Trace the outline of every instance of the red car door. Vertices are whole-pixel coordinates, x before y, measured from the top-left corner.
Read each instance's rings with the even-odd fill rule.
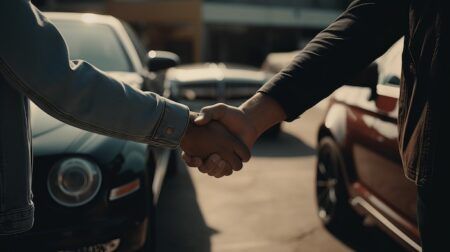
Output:
[[[392,232],[396,232],[398,236],[406,235],[405,239],[413,239],[417,244],[418,234],[416,220],[416,188],[413,182],[407,180],[404,174],[398,148],[398,132],[397,123],[398,105],[397,101],[399,93],[402,48],[403,42],[399,41],[383,56],[377,60],[379,75],[376,98],[372,99],[359,99],[357,104],[349,106],[348,119],[349,144],[357,179],[356,188],[365,195],[364,199],[382,215],[378,220],[389,226]]]

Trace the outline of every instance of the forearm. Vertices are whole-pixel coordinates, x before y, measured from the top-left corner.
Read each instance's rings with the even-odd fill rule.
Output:
[[[408,18],[409,0],[390,1],[386,0],[355,0],[343,14],[332,24],[314,38],[297,56],[293,62],[264,86],[260,91],[274,98],[283,108],[287,115],[287,121],[294,120],[302,113],[327,96],[363,69],[384,52],[398,39],[403,35],[407,27]]]
[[[267,130],[276,124],[281,122],[286,119],[286,114],[282,108],[277,101],[270,97],[261,93],[257,93],[252,97],[240,106],[240,108],[247,116],[252,125],[256,131],[258,137]]]
[[[188,120],[188,111],[187,107],[171,102],[164,98],[152,93],[144,93],[114,79],[84,61],[70,61],[65,43],[58,31],[39,11],[26,0],[1,0],[1,7],[0,23],[1,31],[5,34],[0,45],[0,72],[15,89],[23,93],[47,113],[64,122],[83,129],[111,136],[158,145],[169,147],[177,146],[185,130]]]

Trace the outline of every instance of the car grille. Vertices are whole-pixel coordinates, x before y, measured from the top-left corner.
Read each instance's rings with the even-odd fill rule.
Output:
[[[203,83],[201,84],[186,84],[179,87],[179,91],[180,99],[185,100],[193,101],[194,100],[217,100],[220,95],[219,94],[219,87],[218,83]]]
[[[256,93],[260,87],[261,87],[262,83],[249,83],[231,82],[227,83],[223,82],[216,82],[218,83],[187,84],[180,86],[179,89],[180,100],[197,101],[213,101],[224,102],[228,101],[246,99],[250,97]]]

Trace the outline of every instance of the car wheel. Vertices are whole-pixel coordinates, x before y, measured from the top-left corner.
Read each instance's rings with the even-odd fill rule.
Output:
[[[362,217],[357,214],[352,208],[349,203],[349,198],[345,182],[342,175],[343,167],[344,163],[339,149],[334,140],[330,137],[325,137],[319,142],[318,158],[316,172],[316,198],[318,210],[318,215],[321,220],[327,229],[333,233],[338,232],[339,234],[352,233],[357,229],[362,227]]]

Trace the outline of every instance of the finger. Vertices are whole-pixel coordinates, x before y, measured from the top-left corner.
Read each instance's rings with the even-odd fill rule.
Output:
[[[238,171],[242,169],[243,165],[241,159],[234,153],[231,152],[227,153],[221,154],[223,159],[229,163],[233,171]]]
[[[211,117],[209,113],[207,114],[203,113],[205,112],[200,112],[198,117],[194,119],[194,123],[199,126],[205,125],[211,121]]]
[[[201,159],[197,157],[193,157],[188,154],[184,152],[182,152],[182,157],[187,166],[192,167],[200,167],[202,164],[202,159]]]
[[[225,169],[223,169],[221,176],[230,176],[233,172],[233,171],[230,164],[227,162],[223,160],[219,162],[222,162],[225,167]],[[221,163],[219,163],[219,166],[221,166]]]
[[[214,175],[216,178],[220,178],[231,172],[232,174],[232,171],[231,167],[226,161],[222,160],[218,162],[218,167],[215,171]]]
[[[204,164],[200,166],[199,165],[198,170],[202,173],[208,173],[209,170],[207,165]]]
[[[228,169],[225,174],[225,176],[229,176],[232,175],[233,171],[232,169]]]
[[[219,165],[208,174],[211,176],[215,176],[213,177],[219,178],[223,176],[225,171],[225,166],[226,166],[224,161],[221,161],[217,164]]]
[[[221,159],[217,161],[216,160],[214,167],[213,167],[208,171],[208,175],[213,176],[217,178],[219,178],[223,176],[224,170],[225,170],[227,166],[227,162],[226,162]]]
[[[217,154],[214,154],[210,155],[203,163],[203,165],[199,166],[199,168],[200,172],[205,173],[207,173],[212,170],[217,166],[217,161],[218,163],[221,159],[219,155]]]
[[[199,167],[202,166],[203,162],[203,160],[201,158],[197,157],[192,157],[193,163],[195,167]]]
[[[240,160],[243,162],[247,162],[249,161],[251,157],[251,153],[248,147],[241,141],[237,139],[236,140],[233,145],[233,148],[236,155],[239,156]]]
[[[220,120],[220,118],[222,118],[226,111],[227,107],[228,106],[222,103],[206,107],[202,109],[201,108],[200,115],[194,120],[195,124],[196,124],[200,126],[204,125],[208,123],[212,120]]]
[[[187,166],[192,167],[193,167],[193,162],[192,157],[184,152],[183,151],[181,155],[182,157],[182,158],[186,164]]]

